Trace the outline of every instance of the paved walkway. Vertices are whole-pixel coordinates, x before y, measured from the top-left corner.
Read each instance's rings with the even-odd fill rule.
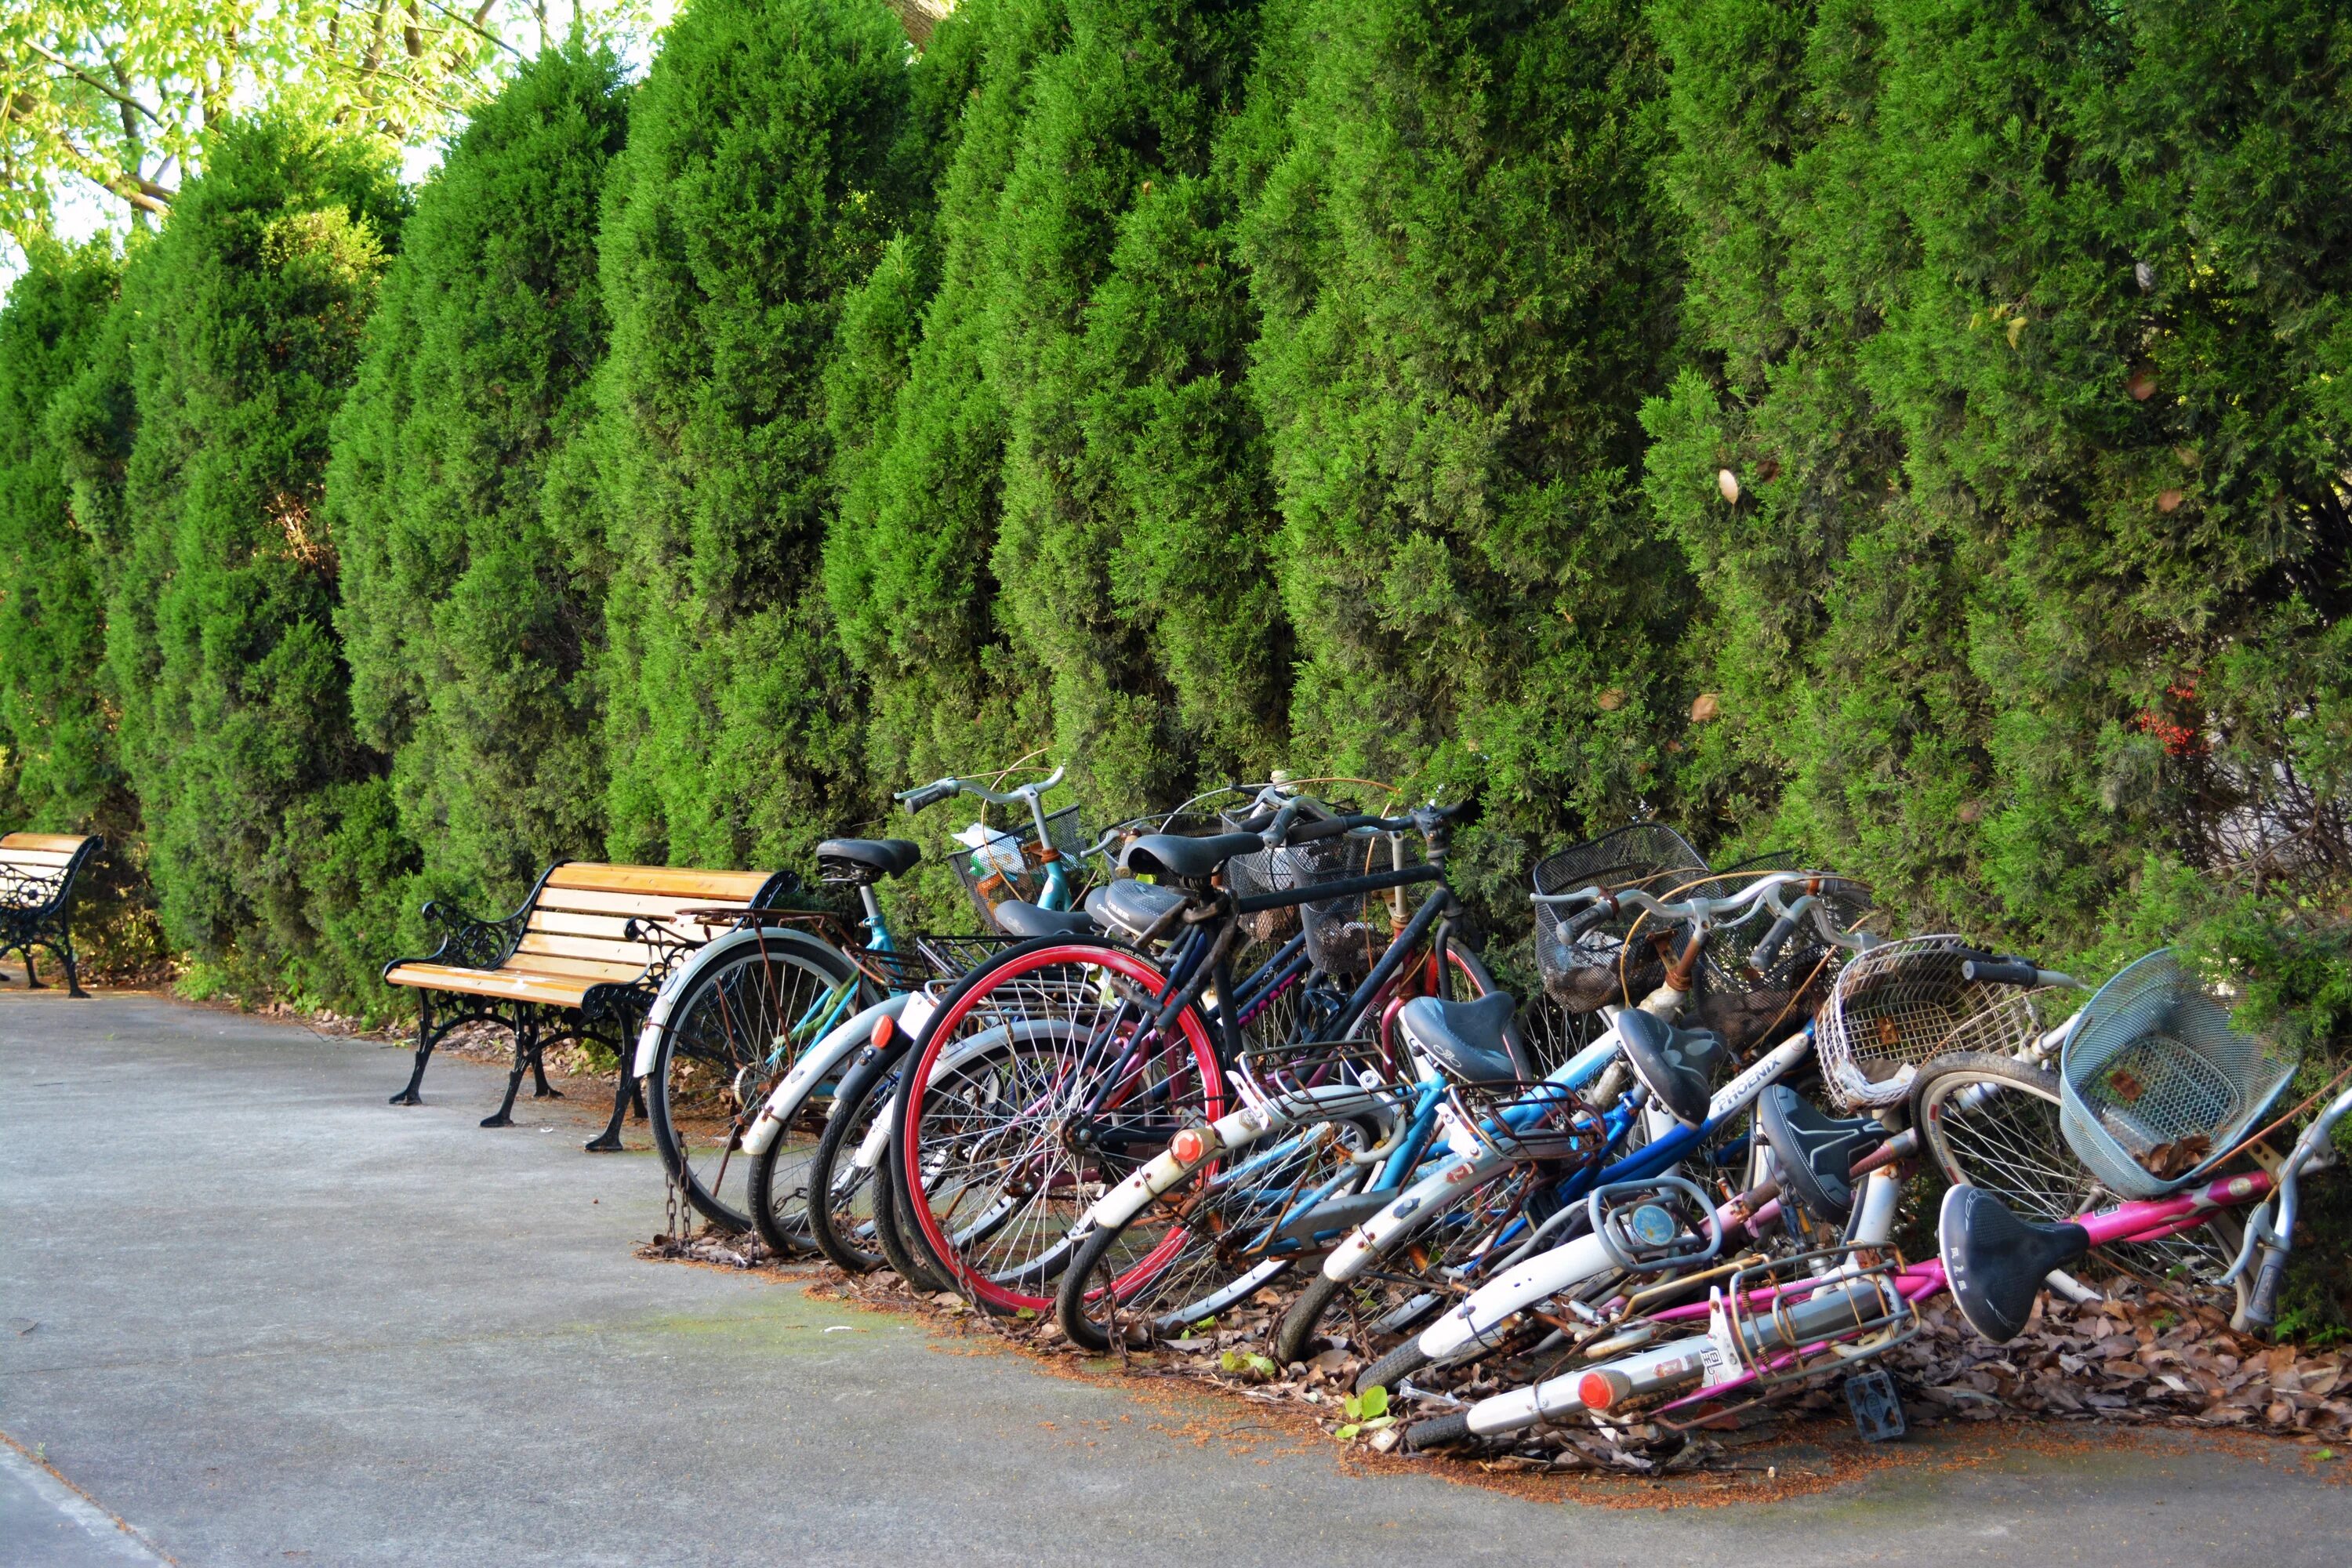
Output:
[[[1174,1407],[933,1338],[919,1326],[809,1300],[796,1284],[636,1260],[630,1245],[659,1229],[662,1186],[649,1155],[584,1156],[577,1143],[589,1106],[521,1107],[515,1129],[480,1131],[500,1075],[464,1060],[436,1060],[418,1110],[384,1104],[406,1069],[399,1049],[136,994],[82,1001],[0,993],[0,1563],[360,1564],[1073,1563],[1298,1563],[1374,1551],[1383,1562],[1470,1563],[2344,1563],[2352,1495],[2304,1451],[2263,1444],[2083,1443],[1969,1463],[1950,1442],[1835,1490],[1769,1505],[1634,1510],[1529,1501],[1422,1474],[1351,1477],[1322,1448],[1267,1440],[1235,1403],[1182,1395]]]

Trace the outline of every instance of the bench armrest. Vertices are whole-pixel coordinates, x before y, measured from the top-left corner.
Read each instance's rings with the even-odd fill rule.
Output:
[[[428,925],[438,929],[443,937],[439,945],[431,954],[396,959],[385,966],[385,973],[409,963],[431,963],[484,970],[496,969],[514,950],[520,941],[537,891],[511,914],[499,919],[481,919],[431,900],[422,906],[421,912]]]

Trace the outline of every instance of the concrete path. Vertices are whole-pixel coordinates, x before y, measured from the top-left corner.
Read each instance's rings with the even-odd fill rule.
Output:
[[[577,1143],[594,1105],[522,1106],[515,1129],[481,1131],[499,1075],[463,1060],[436,1060],[418,1110],[384,1104],[406,1071],[399,1049],[137,994],[81,1001],[0,993],[0,1564],[635,1564],[1169,1562],[1290,1564],[1373,1553],[1381,1562],[1470,1563],[2344,1563],[2352,1534],[2352,1491],[2305,1448],[2163,1438],[2011,1446],[1979,1430],[1917,1448],[1864,1479],[1790,1501],[1656,1510],[1532,1501],[1421,1473],[1349,1476],[1323,1447],[1269,1437],[1237,1402],[1136,1395],[935,1338],[919,1325],[809,1300],[795,1283],[636,1260],[630,1247],[659,1228],[662,1186],[650,1154],[587,1157]]]

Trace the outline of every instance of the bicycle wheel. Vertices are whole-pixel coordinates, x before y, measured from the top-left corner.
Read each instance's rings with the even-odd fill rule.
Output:
[[[877,1123],[887,1123],[911,1041],[899,1035],[883,1050],[866,1049],[844,1078],[806,1176],[810,1193],[829,1194],[808,1207],[811,1239],[824,1256],[848,1272],[863,1274],[887,1267],[916,1289],[929,1294],[950,1287],[919,1263],[904,1238],[888,1152],[874,1165],[859,1165],[856,1157]]]
[[[1506,1235],[1543,1178],[1535,1164],[1518,1163],[1507,1167],[1430,1219],[1398,1234],[1384,1255],[1352,1279],[1339,1280],[1318,1272],[1283,1319],[1275,1340],[1276,1359],[1284,1365],[1308,1360],[1322,1345],[1345,1351],[1367,1363],[1381,1359],[1409,1333],[1415,1333],[1457,1296],[1461,1274]]]
[[[1202,1169],[1120,1226],[1100,1226],[1087,1236],[1059,1283],[1055,1319],[1074,1343],[1098,1353],[1121,1342],[1133,1348],[1182,1334],[1237,1308],[1286,1274],[1302,1258],[1319,1256],[1361,1216],[1362,1193],[1377,1174],[1377,1164],[1358,1163],[1350,1157],[1379,1143],[1381,1130],[1368,1120],[1345,1119],[1295,1127]],[[1181,1242],[1172,1252],[1163,1243],[1171,1235]]]
[[[696,968],[668,1015],[647,1081],[647,1114],[657,1151],[694,1208],[716,1225],[740,1233],[755,1228],[748,1186],[750,1161],[738,1158],[743,1127],[801,1049],[872,999],[870,984],[846,957],[798,931],[764,931],[722,939],[694,959]],[[783,1131],[770,1183],[788,1192],[805,1187],[801,1174],[816,1143],[818,1128],[804,1124]]]
[[[1048,1310],[1072,1252],[1067,1231],[1105,1189],[1160,1152],[1181,1127],[1223,1115],[1228,1108],[1222,1069],[1196,1009],[1186,1007],[1165,1036],[1156,1031],[1149,1001],[1165,984],[1150,963],[1129,949],[1049,938],[1009,951],[959,983],[925,1031],[910,1062],[893,1125],[905,1227],[919,1256],[978,1303],[995,1310]],[[1161,1237],[1171,1255],[1181,1238]]]
[[[1991,1053],[1960,1052],[1938,1058],[1920,1070],[1912,1090],[1912,1115],[1936,1167],[1948,1181],[1990,1190],[2021,1215],[2043,1222],[2070,1220],[2113,1199],[2068,1148],[2061,1125],[2061,1086],[2057,1075],[2047,1068]],[[2200,1226],[2157,1242],[2116,1244],[2099,1249],[2098,1255],[2138,1276],[2197,1289],[2210,1289],[2233,1260],[2243,1232],[2241,1221],[2228,1213],[2217,1213]]]

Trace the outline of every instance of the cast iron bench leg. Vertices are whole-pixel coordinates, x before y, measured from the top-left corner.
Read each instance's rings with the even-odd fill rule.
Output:
[[[513,1061],[504,1098],[498,1112],[479,1122],[483,1128],[499,1128],[511,1125],[511,1110],[518,1095],[521,1081],[533,1058],[535,1030],[535,1021],[523,1005],[518,1003],[512,1026],[514,1043]]]
[[[405,1088],[391,1098],[390,1104],[415,1106],[421,1103],[419,1089],[435,1042],[431,1030],[431,1016],[430,993],[420,989],[417,993],[418,1013],[417,1043],[412,1077]]]
[[[597,1136],[586,1142],[583,1148],[588,1152],[625,1152],[620,1134],[625,1117],[633,1099],[637,1098],[635,1084],[629,1074],[628,1046],[625,1042],[611,1115],[607,1127]]]
[[[68,996],[87,999],[89,994],[79,984],[78,975],[78,962],[68,936],[61,948],[58,950],[66,970]]]
[[[546,1076],[543,1064],[543,1041],[534,1029],[530,1063],[534,1079],[534,1099],[563,1098],[562,1093],[551,1086]]]

